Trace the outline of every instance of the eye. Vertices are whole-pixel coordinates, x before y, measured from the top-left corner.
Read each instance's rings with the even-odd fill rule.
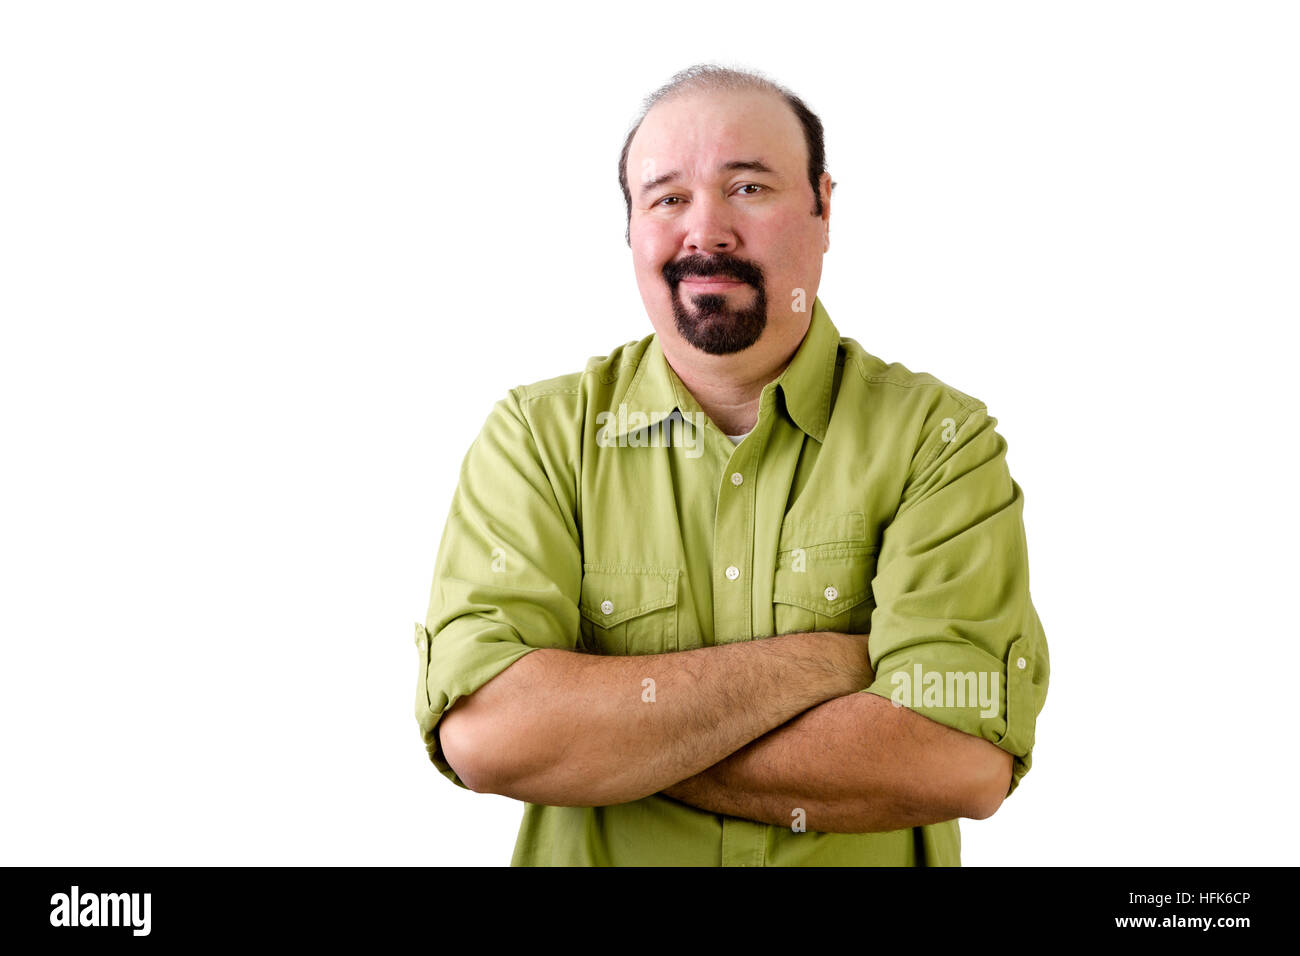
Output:
[[[749,183],[751,184],[744,184],[739,187],[737,191],[749,189],[759,190],[760,191],[767,188],[759,184]],[[756,192],[750,192],[743,194],[747,195],[756,195]]]
[[[662,206],[670,200],[676,200],[680,201],[680,197],[672,196],[667,196],[660,200],[655,203],[656,206]]]

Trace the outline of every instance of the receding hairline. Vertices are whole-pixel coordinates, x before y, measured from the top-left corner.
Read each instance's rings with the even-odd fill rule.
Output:
[[[778,85],[764,78],[728,70],[719,70],[705,75],[693,76],[685,81],[671,82],[653,93],[644,101],[641,113],[628,135],[625,153],[622,160],[623,173],[626,177],[626,164],[631,162],[631,152],[636,136],[655,107],[669,105],[698,96],[720,93],[758,93],[774,97],[791,117],[799,133],[798,140],[803,146],[806,155],[808,145],[797,114],[787,98],[788,92]],[[638,193],[644,194],[647,184],[642,183]],[[627,184],[631,190],[630,178]],[[691,71],[683,71],[679,76]]]
[[[641,106],[639,114],[628,134],[628,154],[636,135],[653,109],[658,106],[681,101],[696,96],[720,93],[758,93],[776,97],[798,124],[799,118],[790,104],[790,91],[756,73],[752,74],[725,68],[713,68],[701,73],[702,68],[697,67],[679,72],[670,82],[646,97]]]
[[[793,95],[790,91],[756,70],[745,70],[709,64],[694,66],[678,72],[665,84],[647,96],[642,102],[637,124],[659,103],[697,93],[729,91],[753,91],[770,93],[785,99]]]

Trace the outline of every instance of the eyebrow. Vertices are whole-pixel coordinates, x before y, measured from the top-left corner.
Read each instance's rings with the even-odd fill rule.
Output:
[[[719,168],[720,172],[739,170],[746,170],[771,174],[775,175],[775,171],[758,159],[751,160],[736,160],[722,164]],[[641,186],[640,195],[643,199],[653,190],[678,178],[681,174],[681,170],[673,170],[646,182]]]

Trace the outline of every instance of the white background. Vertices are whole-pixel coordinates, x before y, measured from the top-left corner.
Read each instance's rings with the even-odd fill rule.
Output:
[[[934,375],[986,402],[1009,443],[1008,464],[1025,493],[1032,593],[1050,642],[1052,677],[1029,776],[991,820],[962,822],[964,863],[1295,863],[1296,546],[1295,325],[1300,315],[1300,20],[1292,3],[559,4],[227,3],[12,3],[0,8],[0,388],[3,459],[0,855],[14,865],[508,863],[521,805],[456,789],[427,761],[414,719],[414,621],[424,619],[434,558],[461,458],[494,402],[512,386],[580,369],[587,357],[650,333],[625,243],[617,154],[642,97],[692,62],[753,66],[794,89],[823,118],[836,193],[821,297],[837,326],[876,355]]]

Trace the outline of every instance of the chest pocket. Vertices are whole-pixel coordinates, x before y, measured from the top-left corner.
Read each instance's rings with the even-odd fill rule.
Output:
[[[871,628],[871,615],[875,608],[872,586],[877,564],[878,548],[867,542],[864,515],[859,511],[795,521],[787,521],[782,530],[774,575],[774,622],[777,634],[816,631],[867,634]]]
[[[664,653],[677,650],[677,569],[623,567],[584,565],[579,607],[581,634],[584,649],[593,653],[619,656]]]

